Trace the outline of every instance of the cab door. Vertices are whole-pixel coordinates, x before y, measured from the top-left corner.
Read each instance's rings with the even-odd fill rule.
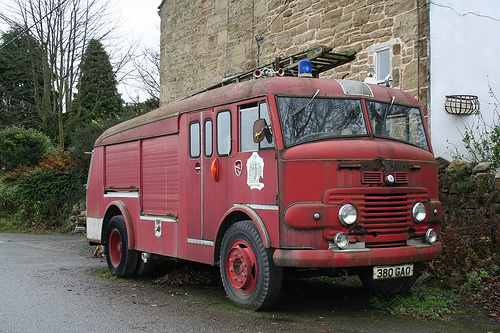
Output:
[[[205,157],[204,168],[203,209],[203,238],[209,240],[214,240],[225,213],[235,207],[241,205],[252,208],[262,217],[270,217],[263,222],[269,224],[275,235],[278,235],[278,209],[276,201],[277,185],[277,163],[267,106],[263,98],[215,108],[212,117],[213,129],[213,152],[211,157]],[[268,137],[258,144],[253,141],[253,123],[260,118],[264,118],[269,126]],[[273,239],[277,244],[277,238]]]
[[[204,183],[202,199],[203,209],[203,229],[202,234],[203,240],[210,242],[214,241],[220,224],[224,215],[232,206],[230,186],[233,181],[232,174],[232,162],[234,158],[234,134],[235,128],[234,124],[235,118],[234,113],[235,107],[231,105],[214,108],[213,112],[205,113],[204,118],[204,144],[203,163]]]
[[[203,181],[202,144],[202,113],[197,112],[183,115],[184,119],[181,123],[188,128],[187,149],[188,152],[187,157],[186,170],[181,170],[181,174],[185,172],[186,176],[186,188],[181,191],[186,194],[183,199],[186,203],[187,209],[185,210],[186,214],[186,219],[187,237],[189,243],[189,239],[201,239],[202,231],[201,225],[202,217],[202,202],[201,200]]]

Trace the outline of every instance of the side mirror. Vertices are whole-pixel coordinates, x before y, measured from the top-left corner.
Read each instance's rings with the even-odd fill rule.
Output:
[[[266,132],[269,128],[267,124],[266,125],[266,120],[262,118],[255,120],[253,127],[253,139],[254,143],[258,143],[262,141],[266,135]]]

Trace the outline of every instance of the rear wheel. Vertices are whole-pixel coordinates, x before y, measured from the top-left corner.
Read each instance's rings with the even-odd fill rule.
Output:
[[[229,228],[224,236],[221,247],[220,260],[220,271],[224,287],[228,296],[233,302],[242,307],[255,310],[268,308],[274,304],[278,297],[280,292],[282,280],[282,271],[281,267],[277,267],[272,260],[272,251],[264,247],[259,233],[252,221],[242,221],[234,224]]]
[[[363,285],[371,290],[375,291],[381,294],[388,296],[392,296],[396,294],[405,292],[409,290],[420,276],[421,263],[414,263],[414,275],[409,277],[403,278],[399,278],[384,280],[374,280],[373,278],[372,269],[365,270],[358,275]]]
[[[133,275],[136,269],[138,256],[137,251],[128,249],[128,238],[126,225],[123,216],[119,215],[111,218],[107,230],[105,252],[108,266],[112,274],[119,277],[127,277]]]

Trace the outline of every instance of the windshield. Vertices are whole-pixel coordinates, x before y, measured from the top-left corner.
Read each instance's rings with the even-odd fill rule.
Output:
[[[302,142],[320,139],[329,138],[367,135],[367,130],[360,99],[343,99],[321,98],[315,96],[308,97],[277,97],[277,104],[283,135],[285,145],[288,146]]]
[[[400,141],[414,145],[429,151],[429,147],[420,110],[416,108],[407,106],[384,103],[367,101],[367,108],[372,130],[374,136],[392,139]]]

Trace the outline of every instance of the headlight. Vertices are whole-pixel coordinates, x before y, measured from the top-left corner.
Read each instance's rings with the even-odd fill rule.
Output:
[[[339,248],[342,249],[346,248],[349,244],[349,239],[347,234],[342,232],[335,234],[334,241],[335,245]]]
[[[412,212],[412,216],[414,220],[416,223],[420,223],[424,221],[427,215],[425,207],[420,201],[413,206]]]
[[[425,238],[428,243],[433,244],[436,242],[437,238],[437,233],[434,229],[430,228],[431,229],[428,229],[426,233],[426,237]]]
[[[339,220],[343,225],[348,227],[352,225],[356,222],[357,218],[357,211],[355,207],[351,204],[345,204],[339,209],[339,213],[338,214]]]

